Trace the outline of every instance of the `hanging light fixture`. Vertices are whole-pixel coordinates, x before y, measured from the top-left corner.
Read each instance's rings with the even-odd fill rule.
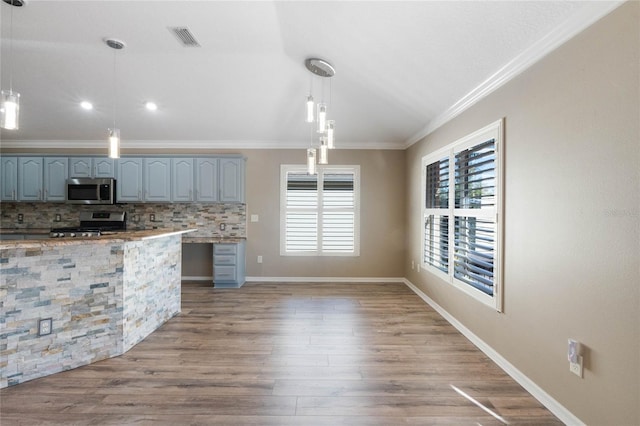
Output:
[[[320,102],[315,105],[312,92],[312,87],[310,87],[310,93],[307,97],[306,110],[306,119],[307,123],[314,123],[314,114],[317,125],[316,132],[319,136],[319,151],[318,164],[324,165],[328,163],[328,149],[334,149],[334,138],[335,120],[328,120],[328,106],[324,101],[324,84],[322,87],[322,98]],[[305,67],[314,75],[325,78],[329,78],[335,75],[335,70],[332,65],[323,59],[315,58],[309,58],[305,60]],[[315,174],[316,170],[316,154],[318,150],[312,147],[307,150],[307,166],[309,174]],[[313,132],[312,130],[311,143],[313,146]]]
[[[328,120],[327,123],[327,139],[328,149],[335,149],[334,138],[335,120]]]
[[[13,65],[13,7],[12,7],[10,14],[10,35],[9,40],[10,44],[9,55],[10,68],[9,69],[9,90],[0,90],[0,127],[9,130],[17,130],[19,127],[20,94],[13,91],[12,83]],[[2,0],[6,3],[10,5],[10,6],[20,7],[24,6],[25,2],[24,0]]]
[[[113,88],[114,92],[113,115],[113,127],[108,129],[108,156],[115,159],[120,158],[120,130],[116,126],[116,111],[117,95],[116,72],[116,53],[114,50],[113,71]],[[119,40],[108,38],[104,40],[107,45],[115,50],[120,50],[125,47],[125,43]]]

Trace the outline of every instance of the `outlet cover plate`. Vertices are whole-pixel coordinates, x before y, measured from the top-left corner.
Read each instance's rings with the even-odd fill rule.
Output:
[[[38,325],[38,336],[42,336],[51,334],[52,332],[52,318],[48,318],[44,319],[40,319]]]
[[[583,358],[582,356],[578,356],[578,362],[574,363],[572,362],[568,363],[570,364],[570,371],[575,374],[581,378],[583,377]]]

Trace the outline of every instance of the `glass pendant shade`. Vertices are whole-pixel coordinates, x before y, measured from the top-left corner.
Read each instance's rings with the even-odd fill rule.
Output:
[[[327,123],[327,141],[328,149],[334,149],[335,147],[334,135],[335,125],[335,121],[333,120],[328,120]]]
[[[326,137],[321,137],[320,140],[320,148],[319,155],[318,164],[324,165],[328,164],[328,146]]]
[[[317,132],[320,133],[324,133],[326,130],[326,124],[327,108],[326,104],[322,103],[317,104],[318,118],[318,127]]]
[[[1,90],[0,110],[1,112],[0,123],[0,127],[9,130],[17,130],[19,127],[19,106],[20,94],[9,90]]]
[[[310,149],[307,149],[307,171],[309,175],[315,175],[316,173],[316,149],[312,148],[308,148]]]
[[[108,128],[109,136],[109,151],[108,156],[115,159],[120,158],[120,130],[116,128]]]
[[[313,98],[310,94],[307,98],[306,107],[306,122],[311,124],[314,120],[314,102]]]

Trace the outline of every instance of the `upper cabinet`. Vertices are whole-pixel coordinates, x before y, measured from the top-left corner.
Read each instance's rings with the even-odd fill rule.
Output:
[[[171,202],[171,159],[167,158],[145,158],[143,168],[143,186],[144,184],[143,199],[146,202]]]
[[[17,201],[18,191],[18,157],[2,157],[0,163],[0,201]]]
[[[115,177],[115,163],[114,159],[103,157],[71,157],[69,160],[69,177],[76,178],[111,178]]]
[[[115,160],[109,158],[81,156],[71,157],[43,156],[2,156],[0,166],[0,201],[66,201],[66,183],[68,178],[116,178],[116,199],[117,203],[140,202],[163,203],[167,202],[244,203],[245,195],[245,158],[237,156],[211,156],[194,158],[185,156],[169,157],[125,157]]]
[[[220,158],[219,161],[219,202],[230,203],[244,202],[244,177],[245,173],[244,168],[245,162],[243,158]]]
[[[18,201],[41,201],[43,194],[43,157],[18,157]]]
[[[116,185],[116,197],[118,202],[136,202],[143,201],[143,158],[122,158],[117,162]]]
[[[43,201],[66,201],[66,183],[68,175],[68,158],[64,157],[45,157],[43,160],[44,179],[43,180],[44,194]]]
[[[172,201],[177,202],[187,202],[194,201],[195,178],[194,171],[194,158],[173,158],[171,161],[172,174],[171,185]]]
[[[218,159],[214,158],[198,158],[196,161],[196,178],[195,182],[196,188],[196,201],[207,202],[218,202]]]

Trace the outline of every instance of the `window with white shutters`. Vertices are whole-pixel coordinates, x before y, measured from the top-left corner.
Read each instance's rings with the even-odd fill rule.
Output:
[[[422,263],[424,268],[438,275],[464,291],[498,310],[502,311],[502,277],[501,273],[502,239],[502,137],[502,119],[434,153],[423,158],[423,223],[424,227]]]
[[[288,255],[357,256],[359,252],[359,166],[319,167],[316,175],[308,175],[305,166],[282,165],[281,170],[281,255]]]

